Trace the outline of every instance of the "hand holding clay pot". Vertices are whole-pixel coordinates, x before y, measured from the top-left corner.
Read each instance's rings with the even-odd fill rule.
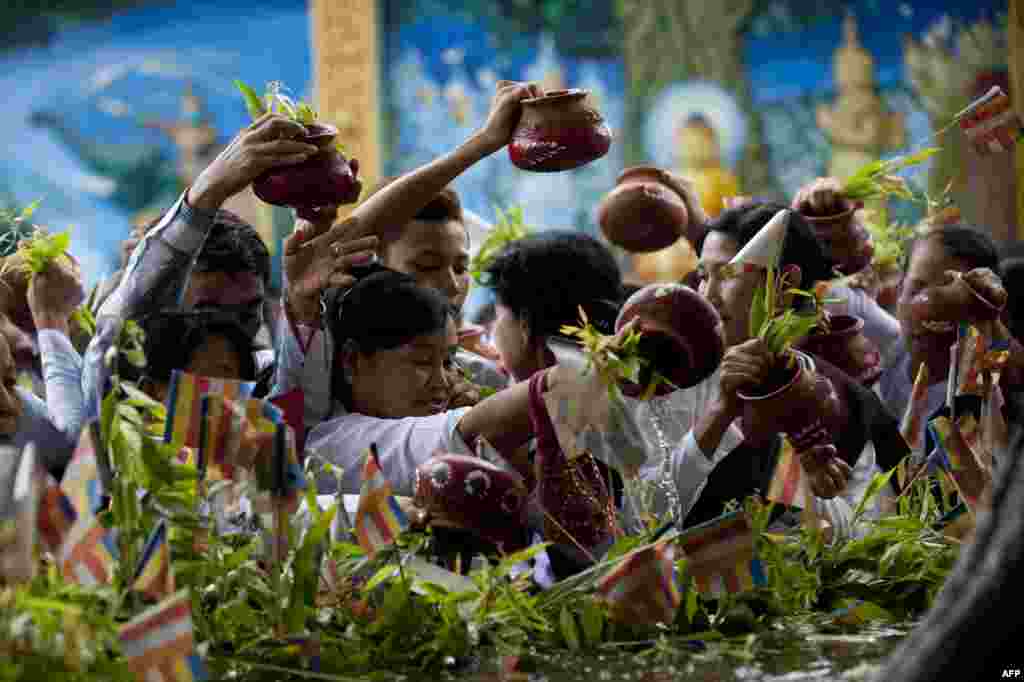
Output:
[[[664,395],[678,388],[688,388],[701,382],[716,370],[725,352],[722,325],[719,315],[706,299],[687,286],[673,283],[648,285],[635,293],[623,304],[616,321],[615,328],[618,333],[631,321],[642,335],[639,345],[639,353],[651,363],[643,370],[639,384],[628,383],[622,386],[623,393],[632,397],[643,395],[652,378],[652,372],[657,371],[673,385],[660,384],[654,395]]]
[[[519,169],[536,172],[558,172],[577,168],[604,156],[610,148],[612,135],[602,116],[586,102],[589,91],[574,89],[547,92],[544,96],[522,100],[522,114],[509,146],[509,157]]]
[[[870,233],[856,217],[856,212],[863,207],[863,203],[850,201],[841,195],[841,182],[835,178],[819,178],[799,191],[791,206],[808,221],[828,256],[844,274],[853,274],[862,270],[870,264],[874,251]]]
[[[253,184],[254,193],[263,201],[274,205],[294,207],[301,218],[312,219],[312,209],[323,206],[333,206],[354,203],[358,198],[361,191],[361,183],[357,178],[359,166],[357,160],[353,159],[349,162],[343,154],[332,145],[338,132],[337,128],[324,124],[306,124],[306,134],[299,137],[299,141],[315,146],[318,150],[302,163],[286,166],[276,167],[262,174]]]
[[[927,288],[912,299],[910,305],[913,319],[927,327],[928,323],[957,323],[962,322],[981,323],[996,320],[1000,315],[1007,301],[1007,293],[998,277],[989,268],[977,268],[964,274],[954,271],[946,271],[946,282],[942,285]]]
[[[704,225],[700,223],[692,224],[685,198],[672,185],[665,172],[653,167],[639,166],[626,169],[619,175],[617,186],[604,197],[598,207],[598,220],[605,237],[612,243],[634,253],[652,252],[668,247],[681,237],[685,237],[692,243],[697,243],[703,235]]]
[[[832,499],[841,493],[846,487],[852,475],[852,468],[845,461],[838,457],[836,447],[830,444],[814,446],[806,451],[799,453],[800,462],[809,479],[811,491],[815,496],[824,499]]]

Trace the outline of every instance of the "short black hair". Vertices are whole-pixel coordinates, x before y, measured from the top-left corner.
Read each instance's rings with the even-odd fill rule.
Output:
[[[506,245],[495,256],[485,272],[483,282],[495,292],[497,301],[527,323],[532,336],[539,338],[558,334],[561,326],[575,324],[579,321],[579,307],[583,307],[592,323],[604,333],[610,333],[623,298],[621,271],[613,254],[597,239],[585,233],[565,230],[552,230],[534,233]]]
[[[325,323],[330,330],[335,348],[340,349],[348,341],[353,341],[359,352],[368,355],[381,350],[391,350],[411,341],[416,337],[443,331],[449,320],[453,318],[453,312],[447,298],[434,289],[418,285],[413,277],[381,265],[375,265],[368,268],[350,289],[331,288],[325,294]],[[335,367],[332,378],[332,393],[349,406],[350,393],[340,367]]]
[[[258,276],[267,288],[270,284],[271,268],[269,252],[261,237],[254,227],[231,211],[220,209],[216,214],[208,235],[197,257],[196,272],[252,273]]]
[[[809,223],[797,212],[789,211],[788,226],[780,258],[780,267],[792,265],[799,266],[801,273],[800,289],[809,290],[818,282],[832,280],[835,276],[834,269],[835,265],[828,257]],[[773,202],[749,202],[725,210],[709,224],[705,237],[709,232],[719,232],[725,234],[735,241],[741,250],[780,210],[788,210],[787,206]],[[698,245],[698,253],[703,250],[703,237]]]
[[[143,378],[163,383],[169,382],[174,370],[185,370],[197,349],[211,337],[219,336],[227,339],[238,354],[242,381],[252,381],[256,380],[256,367],[253,355],[254,347],[250,338],[231,316],[212,312],[159,311],[135,319],[145,334],[144,349],[146,365],[133,379],[138,380]]]
[[[935,226],[913,240],[906,252],[905,272],[914,249],[918,244],[926,240],[937,239],[950,257],[966,264],[969,269],[980,268],[988,268],[998,274],[1000,261],[998,248],[993,240],[988,234],[965,223],[956,223]]]

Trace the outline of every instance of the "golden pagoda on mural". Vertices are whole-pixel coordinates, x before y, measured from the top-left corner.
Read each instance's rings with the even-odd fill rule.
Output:
[[[845,179],[864,165],[904,146],[906,134],[903,114],[888,111],[878,93],[874,58],[860,43],[856,19],[852,13],[847,15],[844,24],[844,43],[834,52],[833,73],[838,94],[834,106],[822,105],[817,110],[817,124],[832,143],[832,155],[829,166],[829,175]]]

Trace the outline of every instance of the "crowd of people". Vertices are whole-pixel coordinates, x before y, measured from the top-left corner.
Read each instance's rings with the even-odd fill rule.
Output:
[[[382,184],[338,223],[338,207],[321,207],[313,220],[300,219],[282,245],[284,278],[280,317],[269,319],[270,257],[254,228],[220,207],[269,168],[302,162],[317,149],[298,141],[305,129],[297,122],[270,113],[243,129],[165,214],[132,243],[122,270],[99,286],[92,300],[97,328],[84,348],[71,316],[86,299],[76,262],[57,262],[31,279],[5,268],[0,335],[0,434],[18,446],[35,440],[50,472],[59,480],[84,425],[97,417],[112,377],[108,357],[124,320],[136,320],[145,333],[145,363],[138,384],[154,398],[164,401],[175,369],[204,376],[257,382],[256,398],[303,389],[305,451],[335,465],[342,475],[317,481],[321,493],[358,494],[366,450],[372,445],[396,496],[413,496],[418,468],[438,452],[474,455],[485,440],[533,487],[554,486],[565,513],[529,514],[521,529],[528,539],[554,540],[547,554],[554,578],[579,570],[618,534],[633,527],[626,485],[598,451],[571,461],[559,456],[542,395],[579,380],[578,371],[558,361],[550,343],[564,325],[577,324],[581,307],[597,328],[610,333],[622,302],[630,292],[613,252],[599,239],[574,231],[545,230],[507,244],[488,265],[483,280],[495,294],[484,343],[461,313],[471,286],[469,241],[459,197],[449,185],[472,165],[507,146],[520,116],[522,100],[540,94],[537,84],[501,84],[485,124],[458,148],[426,165]],[[838,536],[855,534],[853,511],[875,474],[892,469],[913,453],[900,429],[920,365],[928,367],[927,413],[943,408],[954,332],[921,327],[906,309],[910,299],[961,274],[980,293],[1006,288],[1011,294],[997,333],[1009,343],[1009,361],[1000,381],[1010,411],[1023,382],[1024,352],[1013,336],[1020,333],[1019,260],[1001,267],[999,250],[978,226],[944,224],[929,231],[910,245],[897,308],[887,312],[867,292],[835,279],[830,250],[800,213],[844,207],[839,182],[826,178],[812,182],[795,197],[780,262],[806,291],[827,282],[835,309],[864,319],[864,333],[881,351],[884,372],[872,390],[821,358],[810,357],[812,371],[831,380],[840,408],[832,426],[833,444],[800,454],[818,513]],[[706,225],[696,276],[700,294],[719,312],[727,351],[717,371],[697,385],[646,402],[624,398],[648,458],[639,478],[656,484],[652,513],[688,527],[718,517],[730,502],[768,489],[782,442],[771,426],[744,421],[742,391],[768,372],[767,350],[749,330],[748,317],[764,271],[729,272],[724,266],[786,205],[757,201],[742,202],[710,220],[686,179],[668,174],[693,220]],[[896,489],[895,479],[871,513],[883,514]],[[550,523],[551,518],[583,518],[576,530]]]

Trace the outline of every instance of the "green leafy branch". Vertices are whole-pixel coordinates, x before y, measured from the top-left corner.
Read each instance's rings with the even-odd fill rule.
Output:
[[[749,317],[749,334],[762,340],[769,351],[777,360],[783,358],[794,344],[807,335],[823,319],[824,309],[818,301],[820,294],[805,291],[790,287],[788,274],[777,275],[775,267],[768,267],[764,281],[755,293]],[[811,314],[799,313],[784,304],[787,295],[807,297],[815,301],[816,311]]]
[[[478,285],[487,286],[485,274],[487,269],[499,251],[508,244],[523,238],[532,232],[532,228],[524,223],[522,207],[517,206],[504,210],[496,207],[497,222],[488,233],[468,267],[472,278]]]
[[[941,150],[933,147],[885,161],[880,160],[869,163],[862,167],[845,182],[841,194],[850,201],[864,201],[877,200],[894,197],[913,201],[914,195],[905,179],[894,174],[901,170],[921,164]]]
[[[307,103],[303,101],[297,101],[286,94],[283,83],[276,81],[268,83],[263,96],[258,95],[253,88],[240,80],[235,80],[234,84],[241,93],[253,122],[268,113],[278,114],[303,125],[318,123],[319,114]],[[339,152],[344,152],[344,146],[339,142],[335,142],[334,146]]]

